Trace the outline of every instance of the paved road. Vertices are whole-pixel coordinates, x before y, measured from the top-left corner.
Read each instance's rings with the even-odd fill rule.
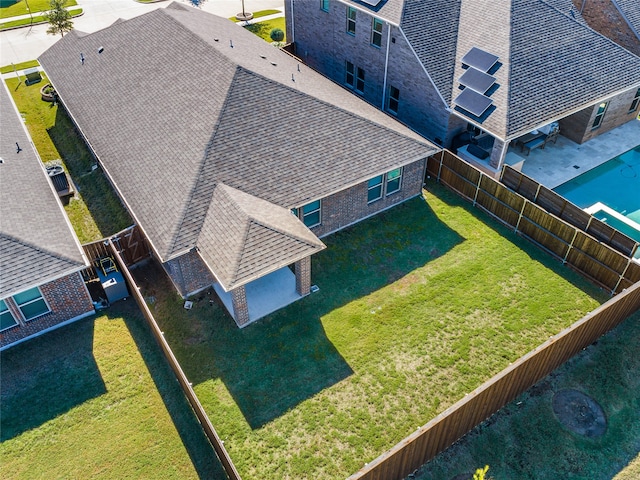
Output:
[[[97,31],[110,25],[119,18],[128,19],[158,8],[164,8],[171,2],[167,0],[149,4],[138,3],[133,0],[78,0],[78,6],[84,8],[84,15],[73,20],[74,26],[77,30],[89,33]],[[47,25],[43,24],[4,32],[0,32],[0,66],[31,60],[36,58],[61,37],[46,35]],[[243,10],[241,0],[207,0],[203,5],[202,10],[228,18]],[[256,11],[270,9],[282,9],[284,0],[245,0],[245,11]],[[181,3],[189,4],[186,0]]]

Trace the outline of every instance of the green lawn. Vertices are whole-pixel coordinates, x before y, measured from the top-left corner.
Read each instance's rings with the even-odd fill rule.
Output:
[[[145,296],[152,297],[154,314],[243,477],[265,479],[344,478],[392,446],[512,362],[599,305],[608,297],[570,270],[491,220],[445,189],[433,183],[424,199],[416,199],[324,239],[328,249],[313,257],[313,281],[320,291],[240,331],[208,292],[196,296],[193,310],[183,310],[182,301],[158,271],[136,271]]]
[[[628,480],[640,478],[640,311],[612,331],[555,371],[438,457],[421,468],[415,480],[438,480],[473,470],[477,466],[490,465],[489,473],[496,479],[581,479],[600,480],[611,479]],[[588,438],[575,434],[561,425],[554,415],[551,404],[554,393],[566,389],[577,389],[591,396],[603,407],[608,423],[606,433],[600,438]]]
[[[0,30],[4,30],[9,29],[20,26],[35,25],[41,23],[45,23],[48,21],[45,15],[34,15],[33,18],[20,19],[3,22],[0,23]],[[70,9],[69,12],[72,18],[79,16],[83,14],[83,8],[77,8],[75,9]]]
[[[270,43],[272,42],[270,35],[271,30],[275,28],[279,28],[284,32],[286,32],[285,17],[280,17],[275,19],[267,21],[251,24],[245,27],[243,27],[262,38],[266,41]],[[286,43],[286,36],[285,38],[282,43]]]
[[[32,60],[30,61],[22,62],[14,65],[10,64],[2,67],[0,67],[0,74],[11,73],[17,71],[39,66],[39,62],[36,60]]]
[[[8,18],[21,15],[28,15],[29,11],[27,8],[27,3],[31,12],[35,13],[50,10],[50,5],[49,0],[29,0],[25,2],[25,0],[0,0],[0,19]],[[75,0],[67,0],[66,4],[67,8],[78,4]]]
[[[267,10],[263,10],[256,12],[252,12],[253,14],[253,19],[255,19],[271,15],[277,14],[281,14],[281,10],[269,9]],[[239,21],[235,16],[234,17],[230,17],[230,20],[236,23],[240,22]],[[240,12],[241,14],[241,9]]]
[[[79,191],[64,208],[82,244],[103,238],[118,232],[133,223],[130,217],[113,191],[105,176],[99,168],[92,171],[91,167],[95,162],[89,150],[81,139],[65,111],[49,102],[41,101],[40,89],[48,80],[44,77],[42,82],[28,86],[14,77],[6,81],[21,114],[25,120],[30,133],[43,162],[61,159],[71,176]]]
[[[226,478],[214,452],[205,437],[178,385],[134,303],[128,300],[114,305],[102,315],[83,320],[2,352],[0,365],[2,378],[0,463],[3,479],[93,478],[116,479],[130,478],[169,479]]]

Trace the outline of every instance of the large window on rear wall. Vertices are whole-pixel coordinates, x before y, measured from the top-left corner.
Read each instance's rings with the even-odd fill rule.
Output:
[[[597,112],[592,125],[592,130],[599,128],[601,125],[607,109],[608,105],[609,102],[603,102],[598,105],[598,107]]]
[[[310,228],[321,224],[321,200],[317,200],[308,204],[307,204],[302,207],[302,218],[303,222],[306,226]]]
[[[50,309],[38,287],[34,287],[34,288],[13,296],[13,299],[18,306],[25,320],[31,320],[45,314],[50,312]]]
[[[346,30],[348,34],[355,35],[356,31],[356,9],[351,7],[347,7],[347,23]]]
[[[0,331],[10,328],[18,324],[12,314],[9,310],[4,300],[0,300]]]
[[[398,191],[401,189],[402,171],[403,171],[402,167],[392,170],[386,174],[386,195],[389,195]]]
[[[379,19],[374,17],[372,21],[372,33],[371,44],[377,47],[381,47],[382,42],[383,22]]]
[[[382,198],[383,194],[383,188],[384,176],[380,175],[373,178],[368,181],[368,203],[371,203]]]
[[[639,103],[640,103],[640,87],[637,91],[633,100],[630,107],[629,112],[630,113],[634,112],[637,108]]]

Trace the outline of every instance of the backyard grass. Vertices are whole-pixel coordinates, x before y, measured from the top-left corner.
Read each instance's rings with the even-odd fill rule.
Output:
[[[1,353],[1,412],[0,475],[3,479],[96,478],[113,479],[132,478],[221,479],[226,477],[213,451],[134,303],[130,300],[116,303],[103,315],[82,320],[5,351]]]
[[[489,473],[495,479],[579,479],[602,480],[609,479],[628,480],[640,478],[640,312],[637,312],[618,327],[562,366],[433,460],[422,467],[415,476],[415,480],[438,480],[452,478],[459,474],[472,471],[479,466],[490,465]],[[608,425],[604,435],[597,438],[589,438],[572,432],[560,424],[552,410],[553,394],[564,389],[576,389],[594,398],[604,410]]]
[[[43,11],[50,11],[50,4],[49,0],[28,0],[28,3],[23,0],[0,0],[0,19],[29,14],[29,9],[27,9],[27,4],[33,14]],[[77,5],[76,0],[67,0],[65,6],[68,7]]]
[[[132,224],[132,220],[114,192],[101,169],[91,169],[95,161],[63,108],[41,100],[40,88],[48,82],[43,73],[43,80],[39,83],[27,86],[16,78],[9,78],[6,82],[31,135],[35,146],[43,162],[47,162],[60,159],[72,177],[77,193],[65,206],[67,214],[81,243],[91,242],[108,236],[118,232]]]
[[[324,239],[329,248],[313,257],[312,279],[320,291],[240,331],[208,291],[195,297],[193,310],[183,310],[181,300],[159,269],[136,271],[137,278],[168,340],[243,478],[265,479],[344,479],[525,353],[588,313],[608,297],[594,286],[438,185],[432,184],[424,200],[420,197]]]
[[[13,72],[39,66],[39,62],[36,60],[29,61],[18,63],[14,65],[12,64],[0,67],[0,74],[13,73]]]
[[[270,32],[275,28],[279,28],[284,32],[286,32],[285,17],[280,17],[269,21],[259,22],[248,25],[243,28],[245,28],[266,41],[272,43],[270,36]],[[285,38],[282,43],[286,43],[286,36]]]

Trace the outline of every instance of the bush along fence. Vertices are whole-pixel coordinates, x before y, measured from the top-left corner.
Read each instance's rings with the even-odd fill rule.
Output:
[[[559,366],[613,328],[640,308],[640,282],[638,282],[527,354],[499,373],[379,457],[366,465],[358,472],[350,476],[348,480],[399,480],[405,478],[426,462],[430,460],[495,412],[524,392]]]
[[[116,263],[123,276],[131,295],[135,300],[148,324],[153,335],[176,377],[204,432],[219,458],[230,480],[242,480],[222,442],[184,373],[138,288],[128,268],[136,262],[148,257],[151,253],[142,232],[134,225],[110,238],[82,246],[91,263],[102,257],[111,257]],[[91,280],[96,277],[94,267],[90,267],[84,274],[86,280]]]
[[[534,181],[507,167],[502,176],[504,182],[525,194],[527,198],[494,180],[446,150],[428,159],[427,173],[533,242],[617,295],[601,306],[515,362],[380,456],[349,477],[349,480],[398,480],[403,479],[543,378],[617,325],[640,308],[640,266],[631,260],[638,246],[633,240],[586,217],[584,212]]]
[[[613,295],[640,281],[640,264],[632,259],[638,248],[639,243],[587,213],[550,190],[508,166],[502,171],[501,183],[445,150],[427,159],[427,173],[471,202],[560,260],[609,291]]]

